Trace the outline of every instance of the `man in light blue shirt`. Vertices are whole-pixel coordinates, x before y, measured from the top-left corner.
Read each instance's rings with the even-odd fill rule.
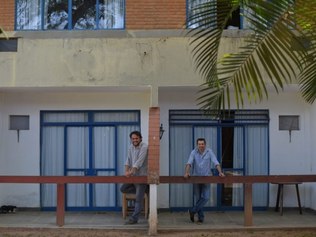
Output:
[[[206,142],[204,138],[197,138],[197,146],[191,153],[185,168],[185,173],[184,177],[189,179],[190,175],[190,170],[192,166],[192,176],[210,176],[212,171],[211,170],[211,163],[213,163],[218,171],[219,176],[223,177],[226,175],[222,171],[221,167],[215,155],[211,149],[206,147]],[[190,219],[194,223],[194,217],[196,213],[198,216],[198,220],[197,224],[202,224],[204,220],[204,216],[203,209],[204,206],[208,201],[210,197],[210,184],[203,183],[201,184],[193,184],[194,195],[196,203],[189,211]]]
[[[128,150],[127,158],[125,164],[125,177],[138,176],[147,176],[148,145],[142,142],[142,134],[138,131],[134,131],[130,133],[130,138],[132,143]],[[131,184],[123,184],[120,189],[122,193],[136,193],[136,197],[134,211],[132,215],[126,224],[134,224],[138,223],[139,215],[141,212],[143,207],[143,203],[144,195],[148,188],[148,184]]]

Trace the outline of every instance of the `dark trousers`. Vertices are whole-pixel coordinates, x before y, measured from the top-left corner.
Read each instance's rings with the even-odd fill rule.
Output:
[[[149,185],[145,184],[123,184],[120,189],[121,192],[124,193],[132,193],[136,194],[135,206],[134,211],[131,217],[132,220],[137,221],[138,221],[139,217],[140,214],[143,208],[143,201],[145,192],[149,193],[148,192],[149,188]]]

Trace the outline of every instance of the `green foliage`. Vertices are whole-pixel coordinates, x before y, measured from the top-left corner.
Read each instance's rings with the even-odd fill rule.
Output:
[[[313,103],[316,97],[316,63],[314,59],[316,55],[316,31],[315,27],[316,11],[316,0],[279,0],[275,1],[255,0],[218,0],[216,1],[206,1],[202,4],[197,5],[189,19],[189,34],[191,38],[192,53],[196,69],[205,80],[201,90],[198,102],[203,110],[221,109],[230,108],[230,101],[235,101],[237,108],[243,107],[246,99],[250,102],[259,102],[263,99],[268,97],[268,86],[272,85],[276,92],[283,90],[286,84],[299,83],[302,95],[308,103]],[[247,35],[244,40],[244,45],[239,48],[237,52],[226,54],[219,59],[218,53],[223,32],[234,11],[240,7],[244,19],[248,24]],[[230,96],[234,91],[234,100]]]
[[[3,34],[4,34],[5,38],[8,39],[9,39],[9,38],[6,33],[3,29],[4,28],[0,27],[0,35]]]

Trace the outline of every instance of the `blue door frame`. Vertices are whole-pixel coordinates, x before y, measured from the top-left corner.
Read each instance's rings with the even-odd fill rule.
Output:
[[[247,126],[262,126],[266,127],[268,132],[269,122],[269,112],[266,110],[242,110],[237,112],[235,117],[231,115],[226,118],[219,119],[217,115],[212,117],[204,115],[200,110],[169,110],[169,129],[175,128],[178,126],[187,126],[192,128],[192,132],[189,133],[193,135],[191,142],[192,150],[195,146],[197,137],[194,136],[194,131],[196,127],[204,127],[208,128],[212,127],[216,129],[216,143],[215,154],[222,154],[226,151],[223,151],[223,128],[231,128],[233,129],[238,127],[242,129],[242,138],[243,160],[242,167],[233,168],[235,167],[223,167],[223,170],[227,173],[242,175],[247,175],[245,170],[246,166],[245,159],[246,161],[246,132]],[[222,199],[224,184],[217,184],[216,191],[216,206],[211,206],[205,207],[205,210],[243,210],[243,199],[241,205],[236,206],[230,205],[225,205]],[[178,206],[174,207],[170,201],[170,209],[175,211],[179,210],[180,211],[187,210],[188,206],[182,207]],[[266,205],[254,207],[256,210],[265,209],[268,207],[268,192],[267,190]],[[217,155],[219,162],[222,163],[222,155]],[[172,185],[170,185],[169,194],[172,195]],[[213,174],[217,175],[217,171],[214,167]],[[173,169],[170,167],[170,175],[174,175],[171,170]],[[185,164],[177,164],[184,168]],[[173,137],[169,137],[169,141],[172,141]],[[189,152],[186,157],[189,158]],[[267,169],[267,175],[270,170]],[[192,194],[192,203],[193,201],[193,192]],[[172,136],[170,132],[168,136]],[[269,140],[269,136],[267,136],[267,140]],[[231,112],[234,115],[235,111]],[[269,144],[266,148],[269,149]],[[269,157],[267,157],[268,161],[269,163]],[[173,157],[169,158],[173,160]],[[181,175],[180,173],[175,175]],[[171,201],[171,195],[169,199]]]

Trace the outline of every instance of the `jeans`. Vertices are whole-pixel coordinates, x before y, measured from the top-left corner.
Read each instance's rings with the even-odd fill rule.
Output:
[[[143,201],[145,192],[148,192],[148,185],[146,184],[123,184],[120,189],[121,192],[124,193],[136,193],[136,195],[135,206],[134,211],[130,219],[134,221],[138,221],[139,217],[140,214],[143,208]]]
[[[210,184],[193,184],[194,197],[196,202],[194,206],[192,207],[190,211],[195,214],[196,213],[198,214],[198,218],[200,221],[204,221],[204,217],[203,208],[204,206],[208,201],[210,197]]]

